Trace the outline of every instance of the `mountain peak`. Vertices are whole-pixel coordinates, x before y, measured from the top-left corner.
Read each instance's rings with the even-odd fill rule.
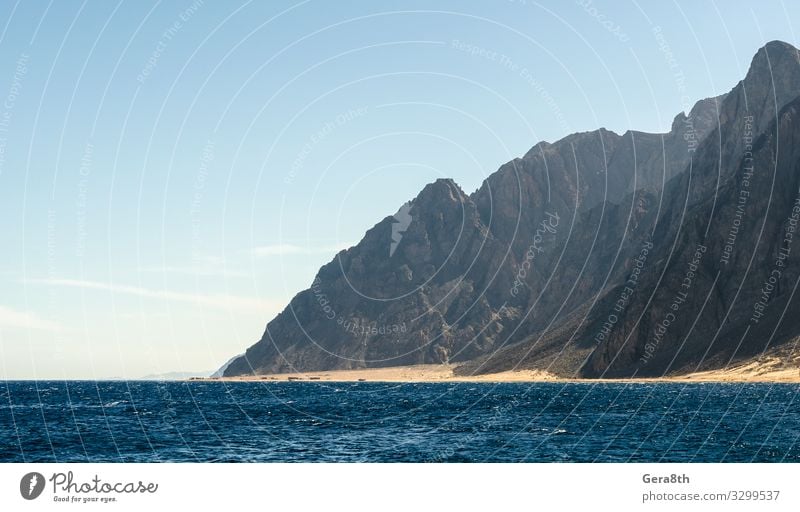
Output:
[[[788,55],[793,56],[796,58],[799,50],[792,45],[783,41],[777,40],[772,40],[767,43],[757,51],[756,58],[760,55],[765,54],[771,57],[782,55]]]
[[[440,178],[426,185],[423,189],[413,201],[414,205],[420,207],[431,204],[441,206],[442,204],[451,203],[462,203],[466,200],[466,196],[462,190],[454,180],[449,178]]]
[[[687,121],[691,121],[692,128],[703,136],[709,132],[717,125],[720,107],[726,96],[726,93],[718,96],[706,98],[697,101],[689,112],[681,112],[674,117],[671,127],[671,132],[676,133],[684,129]]]
[[[785,73],[796,74],[800,68],[800,51],[792,45],[781,41],[775,40],[767,43],[757,51],[752,60],[747,74],[745,78],[745,83],[756,81],[765,77],[769,77],[769,80],[778,79],[776,75]]]

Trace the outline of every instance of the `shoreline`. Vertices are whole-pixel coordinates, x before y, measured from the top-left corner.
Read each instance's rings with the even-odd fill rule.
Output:
[[[535,383],[543,382],[556,383],[775,383],[800,383],[800,369],[793,367],[777,367],[752,363],[720,370],[703,371],[680,375],[648,378],[620,378],[598,379],[562,377],[542,370],[529,370],[507,371],[489,374],[461,376],[454,374],[455,365],[425,365],[347,370],[338,370],[257,375],[253,376],[192,378],[188,380],[204,382],[338,382],[421,383]]]

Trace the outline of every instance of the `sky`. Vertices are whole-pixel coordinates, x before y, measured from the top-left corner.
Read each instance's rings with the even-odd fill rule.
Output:
[[[668,131],[675,114],[689,109],[696,100],[725,93],[743,77],[757,48],[776,38],[798,46],[800,3],[787,1],[713,1],[703,2],[468,0],[211,2],[207,0],[159,1],[2,1],[0,6],[0,379],[79,379],[134,378],[160,373],[212,371],[259,339],[268,321],[284,308],[293,295],[311,284],[318,268],[438,177],[452,178],[469,194],[503,163],[522,155],[536,143],[602,127],[612,130]]]

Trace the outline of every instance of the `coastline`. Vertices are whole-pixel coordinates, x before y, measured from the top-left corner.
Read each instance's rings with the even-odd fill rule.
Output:
[[[207,378],[194,378],[189,380],[198,381],[246,382],[370,382],[397,383],[454,383],[458,382],[489,383],[535,383],[540,382],[563,383],[800,383],[800,369],[771,361],[753,361],[724,369],[695,372],[681,375],[650,378],[623,378],[603,379],[567,378],[541,370],[504,371],[499,373],[463,376],[454,374],[455,365],[421,365],[397,367],[288,373],[251,376]]]

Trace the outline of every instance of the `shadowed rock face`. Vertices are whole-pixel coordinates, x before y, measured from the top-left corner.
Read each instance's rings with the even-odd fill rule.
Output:
[[[800,103],[800,97],[782,108],[778,119],[753,141],[752,156],[746,149],[732,175],[724,179],[716,190],[710,190],[708,199],[689,206],[679,222],[662,221],[657,228],[662,241],[657,248],[658,254],[672,253],[645,276],[641,288],[646,291],[633,300],[607,338],[592,354],[583,370],[586,375],[661,375],[668,372],[687,371],[723,366],[738,358],[756,355],[767,348],[795,337],[800,333],[800,320],[792,312],[797,310],[799,297],[793,296],[800,272],[800,243],[794,243],[794,230],[800,217]]]
[[[370,229],[358,245],[342,252],[320,270],[310,288],[296,295],[286,309],[269,323],[262,339],[227,367],[224,375],[356,368],[444,362],[462,363],[460,372],[486,372],[517,368],[542,368],[566,375],[609,376],[655,374],[725,364],[732,357],[757,353],[768,343],[779,343],[800,332],[794,319],[781,318],[799,274],[790,254],[758,321],[750,322],[764,280],[769,280],[785,242],[798,189],[797,116],[800,75],[797,51],[786,43],[772,42],[758,52],[745,79],[726,95],[699,101],[688,115],[678,114],[668,134],[627,132],[621,136],[603,129],[571,135],[555,143],[538,143],[523,157],[504,165],[469,196],[449,179],[433,182],[394,216],[387,217]],[[733,245],[728,242],[732,225],[739,226]],[[742,187],[746,180],[749,197],[742,205]],[[800,262],[800,245],[793,256]]]

